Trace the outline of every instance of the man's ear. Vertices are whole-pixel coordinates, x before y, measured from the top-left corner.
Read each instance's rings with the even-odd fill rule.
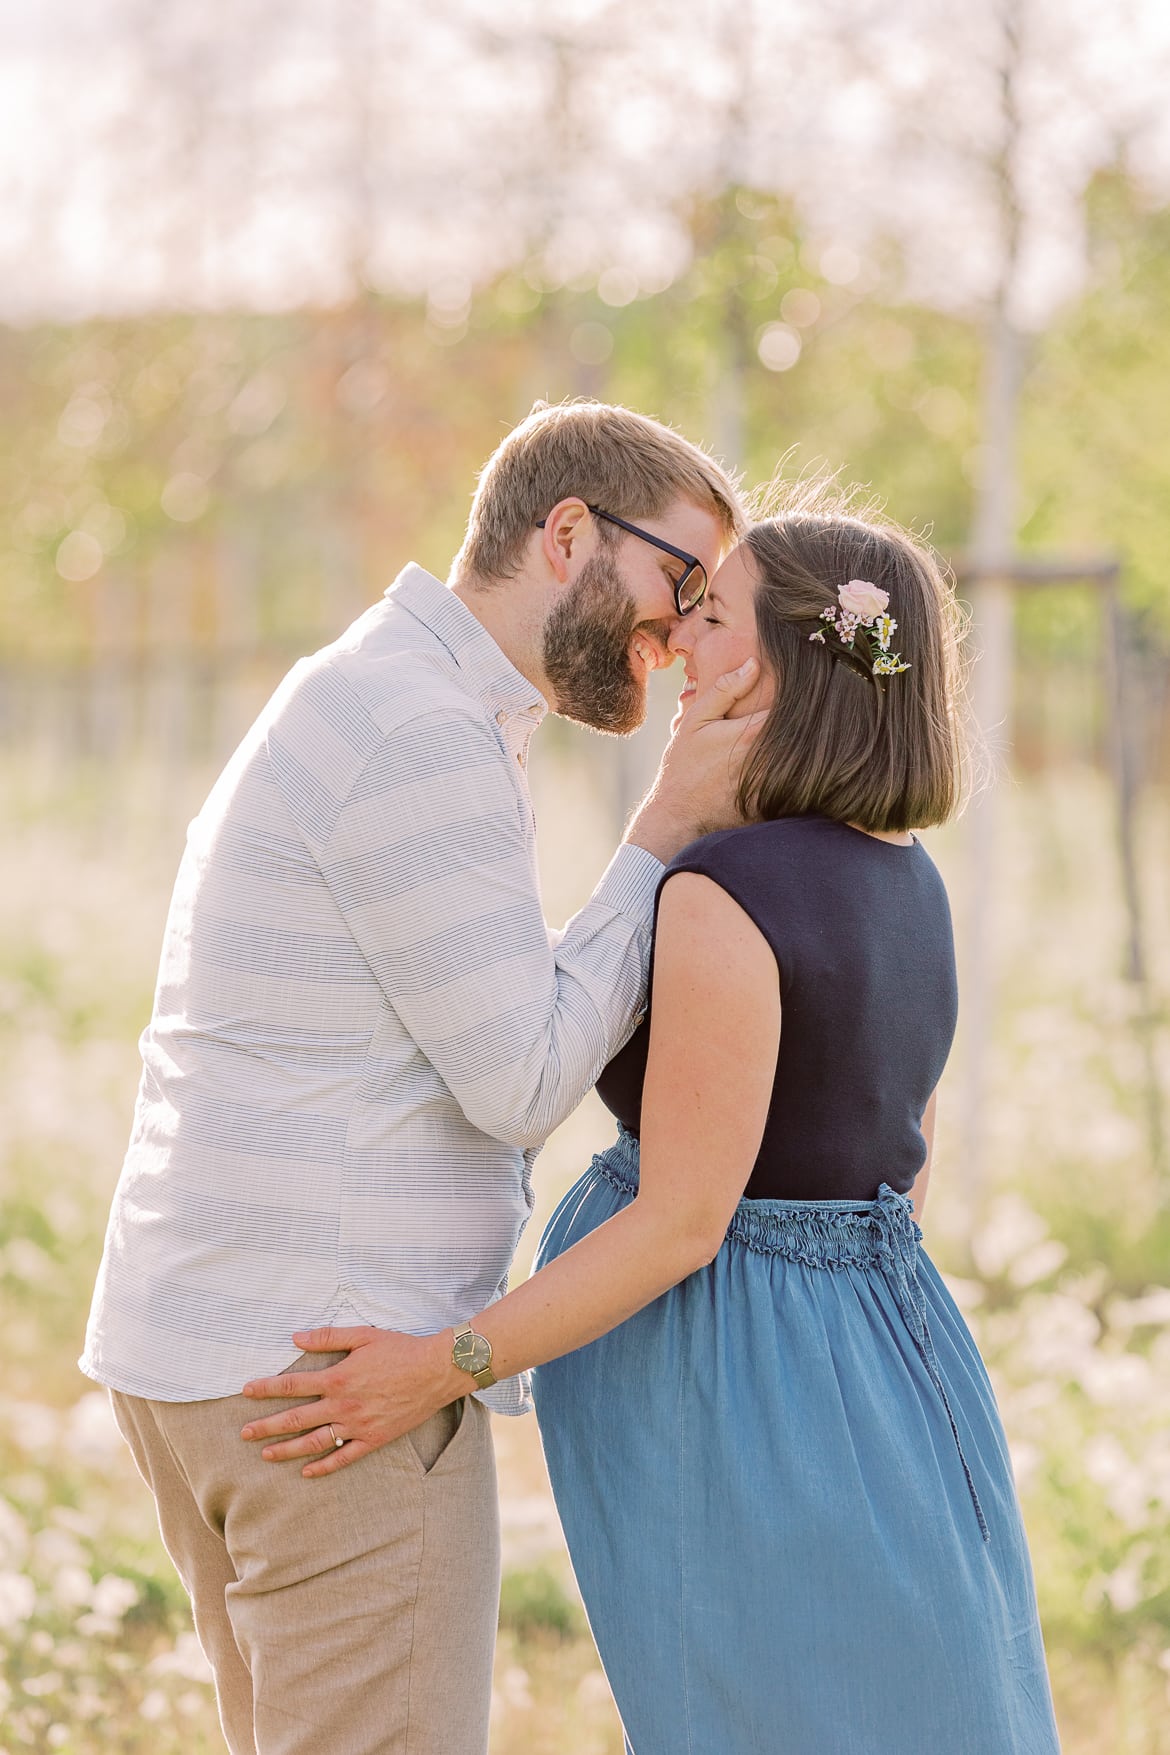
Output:
[[[559,582],[563,584],[567,581],[575,549],[584,539],[592,521],[587,505],[578,496],[563,500],[553,507],[543,522],[541,552]]]

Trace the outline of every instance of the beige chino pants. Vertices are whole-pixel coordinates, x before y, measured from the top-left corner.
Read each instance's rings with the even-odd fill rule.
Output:
[[[214,1669],[221,1722],[232,1755],[486,1755],[499,1582],[499,1524],[493,1447],[487,1410],[471,1398],[441,1411],[413,1432],[331,1476],[306,1481],[299,1462],[269,1463],[238,1434],[259,1406],[242,1396],[189,1403],[152,1401],[112,1392],[115,1418],[156,1501],[162,1539],[191,1597],[199,1640]],[[341,1355],[314,1355],[289,1368],[321,1368]],[[270,1402],[265,1413],[293,1404]]]

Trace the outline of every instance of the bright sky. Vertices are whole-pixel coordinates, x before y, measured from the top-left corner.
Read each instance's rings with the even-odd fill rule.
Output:
[[[879,231],[905,242],[914,292],[955,304],[985,293],[996,265],[996,212],[987,161],[998,127],[994,53],[998,0],[674,0],[380,0],[124,0],[0,0],[0,318],[237,301],[280,306],[340,294],[355,258],[377,282],[458,300],[460,288],[507,262],[540,252],[552,279],[621,268],[643,292],[668,283],[686,262],[687,240],[676,214],[688,192],[736,176],[794,192],[819,239],[859,250]],[[1161,200],[1170,189],[1170,8],[1164,0],[1014,0],[1022,37],[1017,181],[1026,218],[1018,300],[1024,319],[1039,320],[1078,283],[1083,262],[1078,198],[1090,173],[1120,151]]]

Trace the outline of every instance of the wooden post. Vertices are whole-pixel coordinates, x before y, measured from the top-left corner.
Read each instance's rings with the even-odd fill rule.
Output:
[[[973,533],[971,574],[975,652],[971,697],[976,733],[990,767],[966,814],[967,864],[963,935],[963,1021],[961,1170],[968,1213],[968,1237],[977,1228],[986,1185],[986,1113],[989,1097],[989,1065],[999,976],[993,951],[997,850],[1001,827],[997,779],[1006,761],[1013,663],[1013,598],[1010,557],[1014,547],[1016,484],[1016,437],[1021,344],[1001,302],[989,326],[985,367],[982,467]]]
[[[1128,670],[1124,610],[1119,597],[1119,563],[1108,557],[1016,559],[1001,566],[999,582],[1010,596],[1014,588],[1071,584],[1092,585],[1101,592],[1104,707],[1107,756],[1116,805],[1119,861],[1126,929],[1123,970],[1134,991],[1133,1021],[1143,1065],[1143,1095],[1150,1160],[1165,1199],[1170,1199],[1166,1136],[1157,1061],[1159,1019],[1153,995],[1142,904],[1136,828],[1139,764],[1134,718],[1134,690]],[[993,837],[985,815],[979,836],[972,837],[972,852],[988,860],[981,873],[973,857],[970,876],[976,891],[968,898],[967,931],[975,981],[968,979],[965,996],[986,1008],[976,1021],[986,1032],[991,1032],[993,981],[987,978],[988,948],[992,944],[990,912]],[[982,1146],[982,1111],[973,1106],[981,1088],[971,1080],[972,1065],[979,1072],[979,1052],[988,1037],[967,1043],[967,1103],[964,1167],[970,1172],[973,1154]],[[979,711],[993,714],[997,706],[986,684]],[[975,569],[960,563],[956,569],[960,581],[971,578]],[[977,1176],[968,1186],[968,1198],[975,1202],[980,1191]],[[977,954],[980,930],[983,934],[981,959]]]
[[[1134,990],[1134,1021],[1142,1057],[1147,1140],[1151,1161],[1163,1199],[1170,1198],[1170,1184],[1167,1180],[1166,1148],[1157,1057],[1157,1026],[1146,947],[1136,844],[1137,759],[1134,746],[1131,691],[1127,686],[1125,624],[1116,567],[1104,582],[1102,605],[1106,682],[1106,716],[1108,752],[1116,799],[1119,857],[1126,922],[1125,973]]]

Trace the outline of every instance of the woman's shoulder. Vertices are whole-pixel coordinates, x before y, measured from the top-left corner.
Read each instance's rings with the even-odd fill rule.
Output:
[[[708,867],[738,866],[763,861],[770,865],[786,860],[801,850],[819,846],[827,848],[833,832],[846,827],[827,818],[815,816],[792,816],[739,826],[707,834],[684,847],[669,864],[667,872],[703,870]],[[858,832],[846,830],[846,835],[853,838]]]
[[[808,815],[780,818],[710,833],[685,846],[668,865],[663,882],[675,873],[694,872],[715,878],[737,877],[742,881],[757,880],[774,892],[790,882],[799,889],[852,882],[874,884],[913,894],[946,889],[929,853],[917,835],[911,844],[888,841],[827,817]]]
[[[659,890],[675,875],[693,873],[710,878],[750,910],[758,903],[773,908],[807,886],[815,857],[810,850],[810,840],[817,834],[811,819],[791,817],[711,832],[684,847],[667,866]]]
[[[659,896],[674,874],[695,873],[709,878],[737,902],[764,934],[779,960],[796,954],[802,945],[824,943],[827,934],[850,933],[849,922],[860,928],[867,943],[872,923],[882,923],[877,938],[910,934],[922,950],[950,941],[950,910],[943,881],[929,853],[916,836],[912,844],[889,842],[823,816],[782,818],[711,833],[689,844],[670,862],[659,884]],[[781,960],[782,970],[790,979],[794,970]]]

